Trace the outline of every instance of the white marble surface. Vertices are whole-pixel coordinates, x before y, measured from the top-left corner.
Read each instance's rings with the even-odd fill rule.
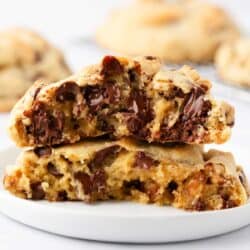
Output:
[[[38,1],[24,0],[22,1],[12,0],[1,2],[0,15],[0,29],[12,26],[27,26],[38,30],[55,43],[64,49],[67,57],[74,70],[78,70],[85,65],[96,61],[105,51],[97,48],[91,41],[93,35],[92,31],[101,21],[110,8],[128,2],[124,0],[108,0],[102,1],[94,0],[54,1],[48,0]],[[60,249],[71,250],[89,249],[93,250],[106,249],[209,249],[249,249],[250,243],[250,226],[229,234],[213,238],[189,242],[154,245],[142,245],[112,244],[72,239],[54,235],[33,229],[18,223],[0,214],[0,250],[31,249],[41,250],[50,249]],[[219,148],[227,150],[232,149],[238,151],[249,146],[250,131],[249,133],[250,121],[249,109],[250,109],[249,94],[236,89],[217,84],[215,84],[215,94],[226,99],[234,104],[236,108],[236,124],[231,141],[225,145],[219,146]],[[233,15],[246,33],[250,30],[249,12],[250,8],[250,1],[223,0],[213,1],[225,6]],[[9,114],[0,114],[0,150],[12,145],[7,135],[6,130]],[[213,70],[200,68],[204,75],[217,81],[217,77]],[[238,162],[242,163],[246,168],[250,158],[247,153],[243,160],[236,157]]]

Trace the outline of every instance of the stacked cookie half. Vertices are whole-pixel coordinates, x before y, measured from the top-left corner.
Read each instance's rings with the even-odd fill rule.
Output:
[[[15,166],[8,169],[4,179],[5,188],[15,195],[23,198],[36,200],[45,199],[52,201],[77,200],[88,202],[103,200],[131,200],[146,203],[153,203],[172,206],[189,210],[209,210],[229,208],[246,204],[248,197],[248,184],[242,168],[235,164],[232,154],[213,150],[205,152],[202,145],[208,143],[224,143],[229,139],[234,120],[234,110],[229,104],[213,99],[210,94],[211,83],[201,78],[195,70],[187,66],[174,70],[163,69],[159,59],[152,57],[130,59],[111,56],[106,56],[99,64],[88,67],[78,74],[58,82],[47,84],[40,82],[35,83],[22,99],[17,103],[12,112],[10,131],[11,136],[18,146],[30,148],[22,152]]]

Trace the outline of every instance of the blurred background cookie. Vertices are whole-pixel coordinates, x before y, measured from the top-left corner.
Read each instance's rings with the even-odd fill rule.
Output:
[[[35,81],[39,79],[43,79],[46,81],[56,81],[69,75],[71,72],[65,61],[65,60],[61,52],[50,44],[40,36],[34,32],[23,28],[14,28],[0,33],[0,107],[0,111],[9,111],[16,102]]]
[[[126,54],[133,55],[149,55],[158,56],[169,62],[178,63],[186,61],[190,61],[198,63],[204,63],[212,61],[216,50],[222,42],[231,40],[236,38],[240,35],[238,29],[225,11],[211,3],[195,0],[185,1],[141,0],[137,0],[130,6],[114,11],[97,31],[96,38],[97,43],[109,49]]]
[[[217,52],[215,59],[215,63],[217,70],[219,74],[222,78],[230,83],[247,87],[250,87],[250,38],[241,38],[241,39],[223,44]]]

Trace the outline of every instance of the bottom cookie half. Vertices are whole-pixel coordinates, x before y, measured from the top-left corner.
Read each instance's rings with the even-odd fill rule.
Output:
[[[246,178],[241,168],[237,167],[231,154],[214,150],[204,153],[200,146],[180,145],[169,145],[161,146],[149,144],[143,144],[126,139],[118,141],[90,141],[72,145],[55,148],[39,148],[23,152],[19,157],[16,166],[7,169],[4,180],[4,187],[15,195],[27,199],[39,200],[44,199],[52,201],[63,201],[67,200],[91,202],[102,200],[130,200],[145,203],[155,203],[161,205],[168,205],[189,210],[210,210],[230,208],[246,204],[248,197],[248,188]]]

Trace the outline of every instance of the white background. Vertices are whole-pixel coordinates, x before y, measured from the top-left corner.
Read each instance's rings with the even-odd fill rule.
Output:
[[[40,32],[53,43],[63,49],[69,62],[74,70],[78,70],[86,64],[96,62],[105,51],[101,50],[91,43],[93,36],[93,30],[100,24],[107,13],[113,7],[129,2],[124,0],[53,0],[24,0],[20,1],[16,0],[0,0],[0,29],[16,26],[30,27]],[[110,244],[78,240],[57,236],[36,230],[22,225],[0,215],[0,250],[29,249],[41,250],[50,249],[76,250],[81,249],[105,249],[188,249],[250,249],[250,227],[226,235],[204,240],[174,244],[152,245],[126,245]],[[235,149],[248,148],[250,139],[248,130],[250,125],[249,108],[250,102],[246,103],[246,99],[250,100],[250,95],[246,94],[239,90],[228,87],[221,87],[221,85],[215,85],[215,93],[232,102],[236,107],[236,123],[233,136],[230,142],[226,145],[220,146],[223,149]],[[214,0],[212,1],[225,6],[234,17],[245,33],[250,33],[250,1],[236,0]],[[5,131],[8,121],[8,114],[2,114],[0,117],[0,150],[12,144],[8,138]],[[205,75],[212,79],[218,80],[213,71],[201,69]],[[236,159],[246,167],[249,164],[250,156],[249,159]],[[240,101],[240,97],[244,98],[244,102]]]

